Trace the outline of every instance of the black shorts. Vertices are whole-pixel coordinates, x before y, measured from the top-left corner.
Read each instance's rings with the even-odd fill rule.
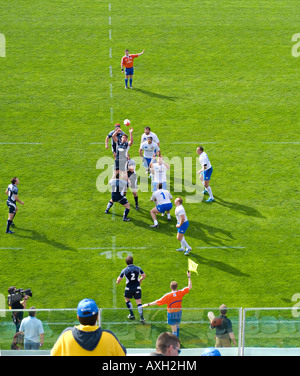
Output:
[[[131,298],[137,299],[141,299],[141,287],[138,287],[134,289],[131,289],[126,287],[125,289],[124,296],[125,297],[129,299],[133,299]]]
[[[111,197],[111,198],[113,202],[117,202],[121,204],[122,205],[124,205],[128,203],[128,201],[126,197],[121,195],[119,192],[112,192]]]
[[[7,205],[9,209],[9,213],[15,213],[16,211],[16,204],[11,202],[7,202]]]

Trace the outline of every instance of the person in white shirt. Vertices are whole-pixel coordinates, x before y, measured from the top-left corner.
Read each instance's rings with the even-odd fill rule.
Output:
[[[147,141],[147,136],[151,136],[154,142],[160,147],[160,143],[159,139],[155,133],[151,131],[150,126],[149,128],[148,126],[144,128],[144,132],[142,136],[141,137],[141,144]]]
[[[162,187],[163,189],[167,189],[167,182],[166,171],[171,168],[170,167],[167,163],[164,162],[163,157],[158,157],[156,162],[152,161],[150,164],[151,173],[152,177],[152,190],[154,193],[157,189],[157,185],[162,182]]]
[[[172,201],[172,196],[169,191],[166,190],[162,188],[162,184],[160,182],[158,185],[158,190],[153,193],[150,201],[154,201],[156,205],[150,212],[152,218],[154,222],[155,223],[149,227],[155,228],[159,228],[158,222],[156,216],[156,214],[161,213],[167,213],[167,217],[168,221],[171,221],[170,210],[171,210],[173,205],[172,204],[171,199]]]
[[[181,197],[177,197],[174,202],[176,207],[175,211],[175,215],[177,220],[176,229],[177,227],[177,238],[181,244],[181,248],[175,250],[179,251],[186,252],[183,254],[188,255],[192,249],[186,241],[184,235],[186,231],[189,226],[189,222],[184,208],[182,204],[183,203],[183,199]]]
[[[39,319],[36,318],[36,314],[35,307],[31,307],[29,312],[29,316],[22,320],[20,328],[20,332],[24,334],[24,346],[25,350],[38,350],[40,346],[42,346],[44,342],[44,331],[42,323]]]
[[[197,172],[200,176],[200,179],[206,189],[202,192],[205,194],[209,194],[209,199],[205,201],[207,202],[211,202],[215,201],[213,196],[211,187],[210,186],[210,180],[213,170],[212,166],[207,155],[204,151],[203,147],[202,146],[198,146],[196,151],[199,156],[199,161],[202,167],[202,169]]]
[[[149,167],[152,160],[153,157],[154,159],[157,155],[161,157],[161,154],[159,146],[152,140],[152,136],[147,136],[147,141],[141,144],[140,146],[139,153],[143,161],[143,165],[146,169],[146,173],[150,173],[150,167]]]

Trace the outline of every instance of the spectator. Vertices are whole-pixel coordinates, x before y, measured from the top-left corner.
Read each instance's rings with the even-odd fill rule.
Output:
[[[149,354],[152,356],[177,356],[181,353],[180,346],[180,342],[177,336],[173,334],[168,332],[164,332],[159,335],[156,342],[156,352]]]
[[[25,350],[38,350],[40,346],[43,346],[44,340],[44,331],[43,326],[41,320],[36,318],[36,314],[35,307],[31,307],[29,312],[29,316],[22,320],[20,328],[20,333],[24,335],[24,346]]]
[[[77,317],[81,325],[67,328],[63,331],[51,350],[51,355],[54,356],[126,356],[126,348],[122,345],[111,331],[101,329],[103,328],[97,326],[98,312],[98,308],[94,300],[90,299],[85,299],[80,301],[77,308]]]
[[[233,332],[231,320],[227,318],[226,313],[227,315],[227,308],[225,304],[223,304],[219,307],[220,311],[220,316],[216,319],[215,317],[211,317],[210,322],[211,322],[210,327],[210,329],[216,329],[216,340],[215,347],[231,347],[231,341],[235,347],[236,343],[235,338]]]

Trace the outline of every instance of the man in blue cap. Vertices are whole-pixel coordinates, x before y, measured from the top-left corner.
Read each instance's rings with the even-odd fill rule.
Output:
[[[54,345],[51,351],[51,356],[126,356],[126,348],[120,343],[115,335],[110,330],[103,330],[97,326],[98,312],[98,307],[94,300],[90,299],[84,299],[79,302],[77,309],[77,317],[81,325],[66,328],[62,333]]]

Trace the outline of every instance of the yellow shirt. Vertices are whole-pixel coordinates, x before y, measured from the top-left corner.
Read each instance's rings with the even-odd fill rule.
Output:
[[[122,345],[111,331],[107,330],[103,330],[97,326],[88,326],[80,325],[64,330],[54,345],[51,351],[52,356],[126,356],[126,348]]]

